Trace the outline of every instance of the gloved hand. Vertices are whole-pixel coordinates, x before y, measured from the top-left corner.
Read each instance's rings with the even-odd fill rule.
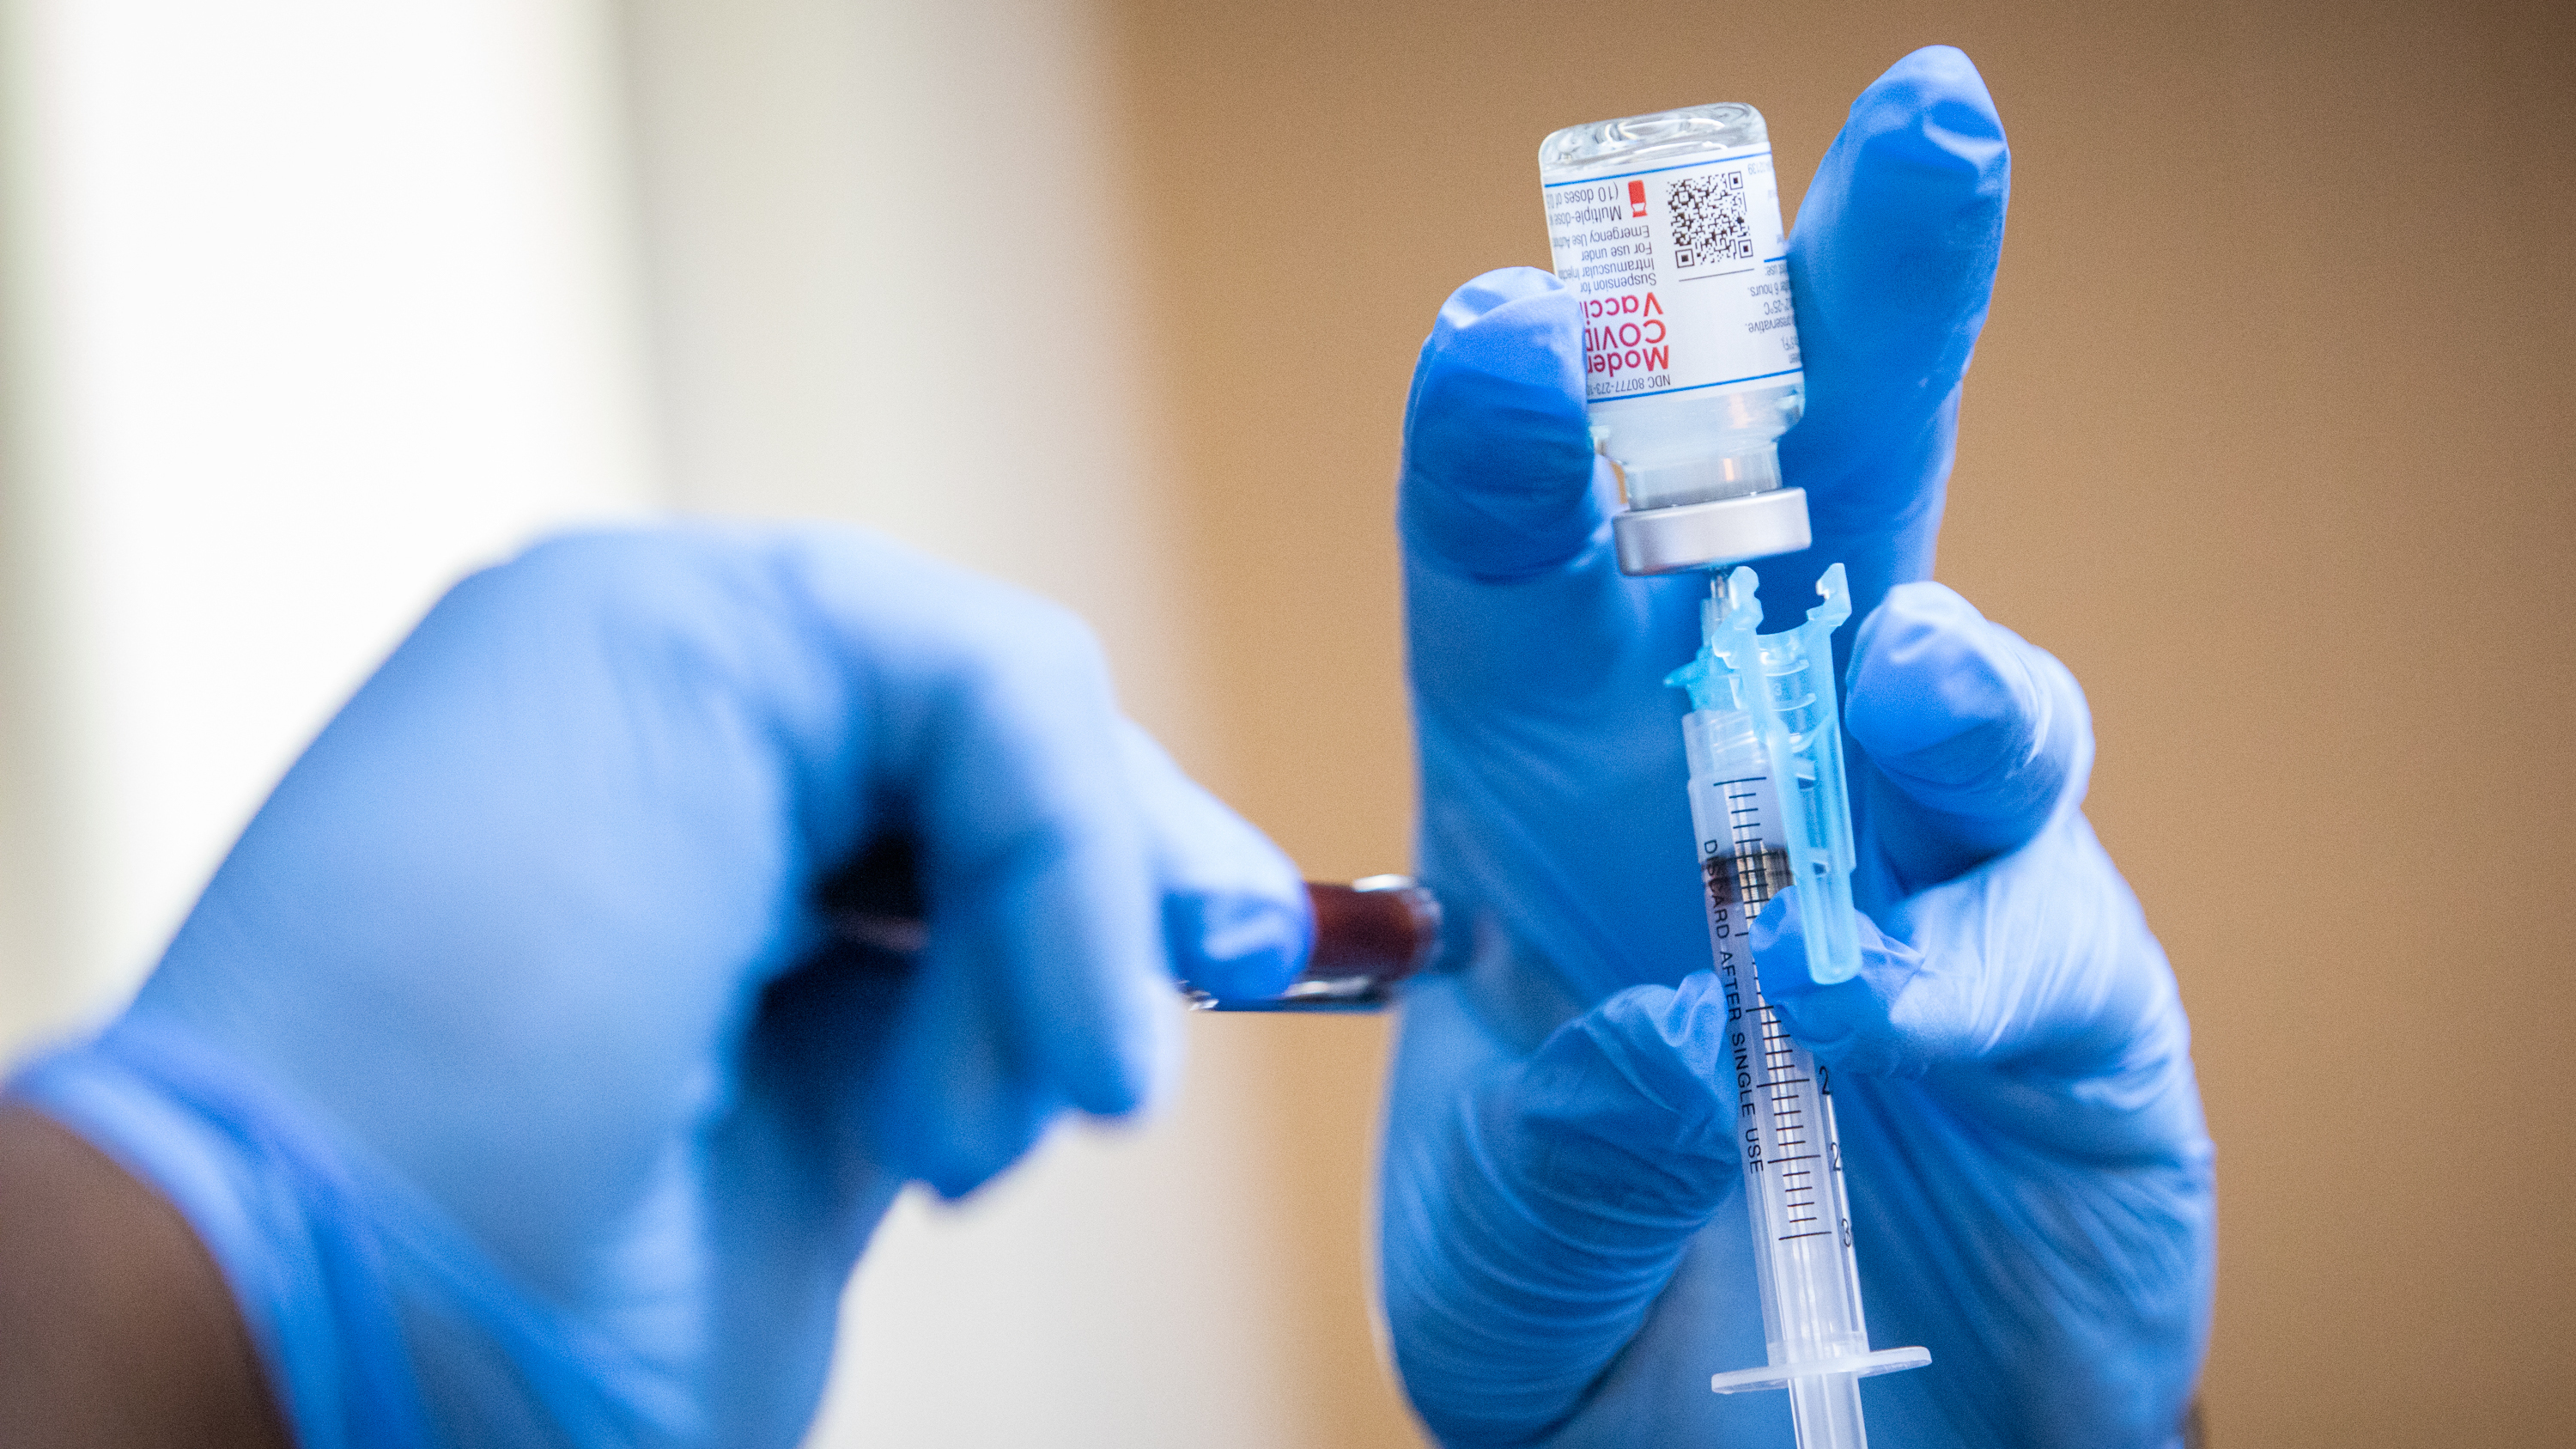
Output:
[[[1844,561],[1862,617],[1846,677],[1866,964],[1858,979],[1822,989],[1805,980],[1793,888],[1757,922],[1754,956],[1789,1028],[1831,1066],[1872,1344],[1930,1348],[1930,1368],[1863,1381],[1874,1444],[2150,1445],[2175,1438],[2205,1344],[2212,1270],[2211,1162],[2173,978],[2135,903],[2077,811],[2093,747],[2081,692],[2057,663],[1928,581],[1963,373],[1985,314],[2004,221],[2008,153],[1989,95],[1963,54],[1939,47],[1912,54],[1864,92],[1806,196],[1789,249],[1810,403],[1781,448],[1787,481],[1807,490],[1816,533],[1810,553],[1758,564],[1773,629],[1802,618],[1823,567]],[[1588,446],[1578,312],[1553,277],[1518,269],[1471,281],[1444,307],[1414,376],[1400,504],[1423,792],[1421,871],[1460,925],[1447,967],[1407,993],[1391,1090],[1382,1186],[1382,1277],[1396,1358],[1414,1405],[1449,1446],[1791,1443],[1784,1394],[1712,1395],[1708,1375],[1766,1361],[1726,1055],[1685,792],[1679,696],[1660,681],[1694,651],[1705,576],[1636,580],[1617,573],[1604,520],[1612,482]]]
[[[32,1067],[15,1087],[174,1198],[223,1266],[304,1449],[444,1443],[792,1445],[805,1433],[824,1378],[842,1287],[875,1222],[907,1178],[961,1195],[1018,1158],[1062,1109],[1117,1116],[1153,1099],[1175,1060],[1175,970],[1226,995],[1274,995],[1306,952],[1306,901],[1284,857],[1189,781],[1116,710],[1096,647],[1063,611],[854,532],[698,526],[569,536],[459,584],[317,738],[243,834],[129,1012],[99,1040]],[[927,943],[912,964],[829,934],[813,902],[817,881],[897,833],[914,844],[928,910]]]

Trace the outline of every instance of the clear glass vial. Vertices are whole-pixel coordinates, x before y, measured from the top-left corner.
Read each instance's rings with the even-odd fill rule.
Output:
[[[1557,273],[1583,306],[1587,400],[1596,446],[1618,471],[1625,507],[1614,524],[1623,569],[1638,574],[1717,566],[1806,548],[1809,532],[1803,493],[1782,486],[1775,440],[1803,415],[1804,390],[1776,178],[1763,118],[1747,104],[1720,103],[1570,127],[1549,135],[1539,150],[1541,176]]]

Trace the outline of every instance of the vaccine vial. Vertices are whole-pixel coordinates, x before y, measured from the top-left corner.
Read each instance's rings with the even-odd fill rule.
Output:
[[[1721,566],[1807,548],[1811,537],[1803,492],[1783,488],[1775,442],[1803,414],[1804,388],[1776,176],[1763,118],[1751,105],[1719,103],[1570,127],[1547,136],[1538,154],[1555,271],[1582,305],[1588,411],[1596,449],[1615,466],[1625,507],[1613,520],[1620,565],[1632,575]]]

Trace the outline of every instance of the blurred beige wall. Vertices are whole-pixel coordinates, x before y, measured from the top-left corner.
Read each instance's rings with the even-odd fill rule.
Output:
[[[1985,70],[2014,142],[2015,194],[2001,282],[1971,383],[1939,576],[2072,665],[2089,687],[2103,740],[2090,811],[2148,906],[2184,986],[2221,1166],[2221,1293],[2206,1395],[2220,1445],[2576,1442],[2576,1239],[2561,1214],[2576,1168],[2575,954],[2559,927],[2576,807],[2560,748],[2576,698],[2576,632],[2560,594],[2576,579],[2576,40],[2565,5],[2052,6],[2023,0],[1728,7],[1649,0],[1597,13],[1561,5],[1277,0],[1257,6],[1129,0],[1119,7],[1134,151],[1145,169],[1148,290],[1176,391],[1195,556],[1235,800],[1316,873],[1381,868],[1407,851],[1410,798],[1389,488],[1410,361],[1449,289],[1493,265],[1547,263],[1532,153],[1555,126],[1722,98],[1765,109],[1792,203],[1859,88],[1916,44],[1959,43]],[[1278,1023],[1268,1042],[1282,1168],[1300,1174],[1301,1368],[1337,1447],[1412,1442],[1367,1338],[1365,1197],[1383,1023]]]

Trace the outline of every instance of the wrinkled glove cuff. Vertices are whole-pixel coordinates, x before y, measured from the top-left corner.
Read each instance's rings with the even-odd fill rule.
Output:
[[[348,1148],[245,1067],[180,1032],[127,1020],[88,1041],[31,1062],[8,1083],[5,1095],[61,1121],[166,1197],[191,1225],[224,1275],[300,1449],[438,1449],[451,1443],[633,1443],[665,1438],[676,1412],[656,1403],[650,1376],[581,1340],[570,1324],[508,1282],[482,1249],[419,1194]]]

